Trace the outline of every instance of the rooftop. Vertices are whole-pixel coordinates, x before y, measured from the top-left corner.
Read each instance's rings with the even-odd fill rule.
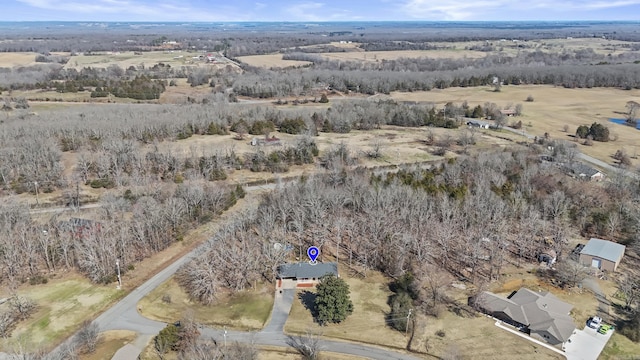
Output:
[[[325,275],[330,274],[338,275],[337,264],[333,262],[327,263],[316,263],[314,266],[307,262],[301,262],[299,263],[285,264],[278,266],[278,278],[293,278],[304,279],[319,278]]]
[[[595,238],[591,238],[587,244],[585,245],[580,254],[584,254],[594,256],[614,262],[616,262],[620,260],[624,254],[625,250],[625,246],[620,244],[605,240]]]
[[[569,338],[575,329],[575,324],[569,314],[573,306],[562,301],[552,294],[548,292],[535,292],[526,288],[522,288],[509,298],[504,298],[489,292],[483,292],[484,308],[492,312],[502,312],[518,323],[528,326],[530,330],[537,331],[547,331],[558,339],[564,342]]]

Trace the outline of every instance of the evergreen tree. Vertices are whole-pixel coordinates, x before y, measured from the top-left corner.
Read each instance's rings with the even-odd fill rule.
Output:
[[[317,319],[320,324],[325,324],[329,322],[334,323],[339,323],[346,319],[353,311],[353,304],[349,297],[350,292],[348,284],[342,279],[332,274],[322,277],[316,288],[317,289],[315,302],[318,314]]]

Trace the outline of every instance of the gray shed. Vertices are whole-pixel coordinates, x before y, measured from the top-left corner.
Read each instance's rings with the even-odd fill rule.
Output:
[[[580,254],[580,262],[584,265],[589,266],[608,271],[615,271],[624,255],[625,250],[625,246],[614,242],[595,238],[591,238],[581,251]]]

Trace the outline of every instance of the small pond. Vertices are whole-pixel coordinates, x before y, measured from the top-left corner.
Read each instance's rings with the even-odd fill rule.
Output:
[[[610,118],[609,121],[617,124],[626,125],[626,120],[624,119],[614,118]],[[640,121],[638,121],[636,127],[636,128],[640,130]]]

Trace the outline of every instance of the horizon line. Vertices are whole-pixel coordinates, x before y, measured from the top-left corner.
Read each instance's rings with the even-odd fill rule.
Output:
[[[558,23],[570,22],[577,23],[590,23],[594,22],[609,23],[640,23],[640,20],[606,20],[602,19],[580,20],[574,20],[567,19],[563,20],[318,20],[308,21],[286,20],[239,20],[235,21],[231,20],[225,21],[169,21],[129,20],[0,20],[0,23],[23,23],[27,22],[36,23],[50,23],[54,22],[59,23],[146,23],[150,24],[155,23],[174,23],[179,24],[202,23],[293,23],[297,24],[314,23],[361,23],[384,22],[409,23],[530,23],[535,22]]]

